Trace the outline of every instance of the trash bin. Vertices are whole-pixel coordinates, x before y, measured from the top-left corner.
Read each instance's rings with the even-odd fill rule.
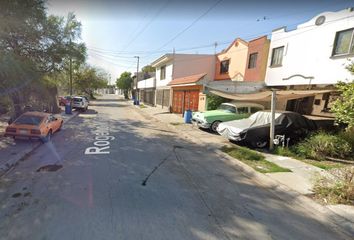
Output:
[[[191,123],[192,115],[192,111],[190,110],[186,110],[184,114],[184,122],[187,123]]]
[[[72,108],[70,102],[68,101],[65,106],[65,114],[72,114]]]

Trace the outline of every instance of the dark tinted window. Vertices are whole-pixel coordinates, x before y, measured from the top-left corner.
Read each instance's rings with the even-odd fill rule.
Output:
[[[37,116],[24,115],[22,116],[15,121],[15,124],[19,124],[34,125],[39,125],[40,123],[43,119],[43,117]]]
[[[225,60],[221,62],[220,65],[220,71],[221,75],[223,73],[228,73],[229,69],[229,60]]]
[[[74,102],[82,102],[82,98],[74,98],[74,100],[73,98]]]

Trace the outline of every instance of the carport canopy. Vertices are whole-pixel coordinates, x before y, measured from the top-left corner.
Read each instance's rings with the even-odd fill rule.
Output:
[[[222,97],[239,101],[246,101],[250,102],[254,101],[261,102],[271,102],[271,112],[272,118],[271,116],[270,133],[269,146],[270,150],[273,150],[274,146],[275,122],[275,111],[276,101],[281,99],[285,99],[289,100],[311,96],[313,96],[317,94],[333,92],[335,90],[275,90],[277,89],[262,91],[262,92],[247,94],[233,94],[227,93],[220,91],[211,89],[210,91],[211,93]]]
[[[217,95],[226,98],[239,101],[256,101],[267,102],[271,101],[271,99],[272,91],[270,90],[263,91],[255,93],[245,94],[236,94],[228,93],[221,91],[213,89],[210,89],[209,92],[215,95]],[[328,93],[336,90],[276,90],[276,96],[277,100],[285,99],[289,100],[311,96],[318,94]]]

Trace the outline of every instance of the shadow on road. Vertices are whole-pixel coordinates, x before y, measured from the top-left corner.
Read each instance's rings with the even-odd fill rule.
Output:
[[[77,152],[78,146],[71,150],[67,148],[80,138],[80,146],[93,146],[95,133],[101,126],[108,126],[110,135],[115,136],[115,140],[110,143],[110,157],[104,159],[100,156],[83,161],[79,159],[64,159],[62,170],[49,173],[51,183],[56,183],[57,189],[48,191],[70,207],[73,219],[80,222],[85,215],[81,215],[84,209],[97,210],[107,209],[120,215],[111,218],[115,225],[121,227],[119,234],[130,239],[138,239],[142,236],[147,239],[163,239],[164,234],[171,233],[170,239],[336,239],[340,238],[331,228],[316,217],[316,212],[296,201],[295,194],[273,189],[274,186],[258,186],[252,179],[255,174],[245,173],[227,159],[208,149],[208,145],[194,143],[185,138],[180,137],[166,128],[152,123],[125,118],[107,120],[98,117],[93,119],[77,118],[52,140],[60,155],[66,149]],[[2,221],[8,213],[8,209],[2,209],[0,216],[0,228],[4,237],[19,228],[20,221]],[[98,188],[111,185],[109,194],[111,205],[94,205],[101,199],[97,194],[102,193],[103,189]],[[65,219],[67,209],[62,209],[49,221],[54,230]],[[40,225],[29,223],[21,226],[22,232],[41,232]],[[43,219],[43,211],[32,211],[25,208],[21,213],[26,212],[33,219]],[[89,195],[74,188],[82,183],[95,194]],[[109,220],[100,217],[102,226],[110,225]],[[71,174],[80,174],[80,182],[75,178],[71,179]],[[21,176],[21,169],[18,169],[13,177]],[[44,175],[37,175],[43,177],[42,181],[49,185]],[[57,203],[48,203],[48,208]],[[326,216],[322,221],[327,221],[330,216]],[[12,193],[7,193],[10,197]]]

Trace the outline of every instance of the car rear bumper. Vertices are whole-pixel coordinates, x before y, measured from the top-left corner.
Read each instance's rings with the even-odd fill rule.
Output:
[[[22,138],[37,139],[41,139],[45,137],[41,135],[26,134],[10,133],[6,133],[5,132],[4,137],[9,137]]]

